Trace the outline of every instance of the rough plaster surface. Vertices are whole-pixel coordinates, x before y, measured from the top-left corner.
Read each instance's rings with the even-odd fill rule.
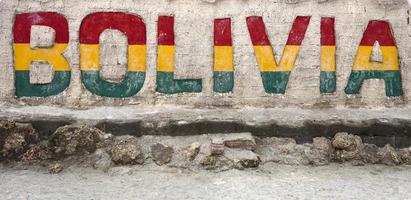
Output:
[[[315,105],[357,107],[376,107],[407,106],[411,94],[409,65],[411,61],[409,54],[410,44],[409,6],[404,1],[368,0],[359,1],[349,0],[334,0],[330,1],[304,0],[293,1],[285,0],[262,0],[244,1],[230,0],[210,2],[187,0],[175,0],[143,1],[127,0],[122,1],[106,0],[93,1],[65,0],[50,1],[46,0],[37,0],[25,1],[9,0],[0,2],[0,93],[1,101],[16,104],[43,105],[59,105],[71,108],[80,106],[121,105],[158,105],[169,104],[201,107],[216,106],[239,107],[246,106],[269,107],[306,107],[311,108]],[[81,21],[86,15],[99,11],[118,11],[132,13],[143,17],[147,28],[147,77],[143,88],[137,95],[125,99],[103,98],[88,92],[81,83],[79,65],[79,49],[78,32]],[[22,98],[18,99],[14,97],[14,77],[12,39],[12,27],[15,13],[53,10],[62,14],[69,20],[70,40],[69,46],[64,54],[72,69],[72,77],[70,86],[66,91],[56,96],[45,98]],[[344,91],[361,37],[368,21],[373,19],[389,20],[397,43],[402,69],[404,96],[400,98],[386,98],[384,88],[384,82],[380,80],[367,80],[363,85],[360,96],[347,96]],[[244,18],[252,15],[259,15],[263,16],[272,45],[278,61],[281,54],[294,18],[298,15],[310,15],[312,18],[285,95],[269,95],[265,93]],[[203,78],[203,92],[195,94],[164,95],[155,92],[156,80],[157,28],[157,19],[159,15],[175,15],[176,51],[175,69],[177,78]],[[233,93],[221,95],[212,91],[213,35],[213,18],[231,17],[232,21],[235,73],[235,83]],[[336,16],[337,50],[337,93],[329,95],[321,95],[319,91],[320,37],[320,16]],[[101,61],[102,77],[115,82],[120,81],[125,72],[126,62],[125,38],[121,33],[114,31],[107,31],[99,38],[102,43]],[[37,46],[47,46],[53,31],[45,29],[42,31],[35,27],[32,45]],[[47,68],[39,73],[34,73],[32,82],[43,83],[50,79],[50,72]]]

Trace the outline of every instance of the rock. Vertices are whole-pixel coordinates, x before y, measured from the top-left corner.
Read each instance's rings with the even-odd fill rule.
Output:
[[[400,149],[398,152],[399,157],[400,157],[402,165],[403,164],[407,164],[407,165],[411,164],[411,148],[403,148],[405,149]]]
[[[139,164],[143,164],[145,160],[145,158],[140,146],[139,146],[137,141],[136,138],[132,137],[131,138],[127,138],[119,139],[121,140],[115,142],[111,150],[111,158],[114,163],[118,164],[127,165],[129,164],[134,165]]]
[[[362,139],[358,136],[350,134],[344,132],[342,133],[337,133],[333,139],[332,142],[333,147],[336,149],[335,154],[335,159],[340,162],[349,161],[357,159],[361,159],[360,154],[362,150],[363,146]]]
[[[364,146],[361,152],[360,151],[361,161],[362,159],[365,163],[369,163],[374,164],[379,162],[380,160],[380,159],[377,154],[379,150],[379,149],[376,145],[372,144],[364,144]]]
[[[38,133],[34,129],[31,124],[26,124],[16,123],[14,127],[9,127],[9,129],[5,129],[1,135],[3,135],[3,142],[2,149],[0,155],[0,160],[5,159],[16,159],[20,157],[24,153],[25,153],[31,144],[35,144],[38,140]]]
[[[380,161],[382,164],[389,165],[397,165],[401,164],[401,160],[400,157],[394,148],[389,144],[388,144],[381,148],[380,148],[377,154],[380,159]]]
[[[329,164],[333,156],[334,150],[330,140],[326,138],[323,137],[313,138],[313,144],[311,148],[309,150],[305,151],[306,155],[310,161],[310,163],[316,166],[320,166]]]
[[[291,138],[277,138],[273,137],[271,138],[267,138],[261,139],[261,143],[255,151],[260,156],[262,163],[272,162],[281,164],[292,165],[307,165],[311,163],[306,154],[306,152],[312,148],[312,144],[305,144],[301,145],[297,144],[295,140]]]
[[[35,145],[30,147],[22,156],[22,160],[26,162],[41,161],[47,160],[51,158],[52,156],[52,152],[49,151],[48,147],[42,144],[37,144]]]
[[[214,156],[223,155],[224,153],[224,143],[222,139],[220,138],[214,138],[211,140],[210,149],[210,155],[216,155]]]
[[[93,168],[101,170],[105,172],[107,172],[110,168],[112,165],[112,161],[110,156],[105,150],[101,149],[97,149],[94,153],[93,155],[94,159]]]
[[[218,157],[216,156],[209,155],[209,156],[204,157],[200,162],[201,165],[206,166],[212,166],[216,165]]]
[[[213,140],[220,141],[222,142],[224,146],[231,148],[235,148],[247,150],[255,150],[256,148],[256,143],[254,138],[251,133],[245,132],[247,133],[240,133],[220,134],[212,134]]]
[[[351,151],[355,149],[356,147],[356,145],[355,136],[347,133],[345,132],[340,132],[335,135],[332,141],[332,143],[333,147],[340,150],[344,150]]]
[[[59,155],[84,155],[92,153],[97,149],[97,143],[101,141],[101,137],[103,136],[103,132],[98,129],[93,127],[72,125],[69,125],[58,128],[52,136],[50,141],[55,153]]]
[[[228,149],[227,149],[225,153],[225,157],[229,160],[231,160],[234,164],[235,168],[239,169],[250,168],[257,168],[259,165],[261,161],[258,155],[253,152],[248,150]]]
[[[16,122],[11,120],[0,120],[0,129],[8,130],[16,127]]]
[[[49,173],[56,174],[57,174],[63,171],[64,168],[63,167],[60,163],[56,163],[54,164],[50,164],[48,168]]]
[[[160,166],[169,163],[172,159],[174,151],[173,148],[159,143],[156,143],[150,147],[153,160],[156,164]]]
[[[233,168],[233,162],[223,156],[219,156],[209,155],[204,157],[200,160],[200,166],[207,170],[220,170],[222,171],[227,170]]]
[[[190,145],[190,146],[184,149],[184,151],[185,157],[186,157],[191,161],[193,161],[196,157],[198,154],[200,150],[200,145],[201,147],[200,143],[197,142]]]

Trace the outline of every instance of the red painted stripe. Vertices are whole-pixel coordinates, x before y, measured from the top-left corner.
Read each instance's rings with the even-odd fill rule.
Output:
[[[333,17],[322,17],[321,20],[321,45],[334,46],[336,45],[335,32],[335,18]]]
[[[68,43],[69,39],[69,32],[67,19],[63,15],[53,12],[34,12],[32,13],[24,13],[15,15],[15,20],[13,28],[14,43],[30,43],[31,28],[33,25],[46,26],[53,28],[55,31],[55,43]]]
[[[214,45],[217,46],[232,46],[232,39],[231,34],[232,36],[231,27],[231,18],[225,18],[223,19],[215,19],[214,22]]]
[[[138,16],[126,13],[120,12],[99,12],[88,15],[84,18],[81,24],[80,31],[80,44],[99,44],[99,39],[100,35],[104,30],[109,29],[114,29],[118,30],[122,32],[127,36],[129,45],[142,45],[146,44],[146,28],[145,24],[142,19]]]
[[[287,45],[301,45],[302,42],[305,36],[306,31],[308,27],[310,20],[311,17],[309,16],[297,16],[293,23],[291,31],[290,31],[287,43]]]
[[[246,18],[246,21],[248,29],[252,42],[253,45],[270,45],[270,42],[266,33],[266,29],[264,24],[263,19],[261,16],[251,16]]]
[[[158,38],[157,36],[158,41],[158,45],[173,45],[175,44],[174,27],[174,16],[159,16],[158,19]]]
[[[368,24],[367,28],[365,31],[360,45],[365,46],[373,46],[376,41],[378,41],[381,47],[382,46],[396,46],[392,32],[390,27],[390,23],[386,21],[376,20],[371,20]]]

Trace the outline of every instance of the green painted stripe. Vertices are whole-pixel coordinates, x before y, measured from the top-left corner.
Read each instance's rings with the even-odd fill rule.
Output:
[[[174,79],[174,72],[157,72],[157,87],[156,91],[162,93],[168,94],[185,93],[183,92],[190,93],[200,93],[202,90],[202,79],[184,79],[178,80]]]
[[[336,72],[325,71],[321,71],[320,76],[320,92],[323,93],[332,93],[336,92]]]
[[[17,97],[46,97],[56,95],[62,92],[69,86],[71,77],[71,71],[58,71],[54,72],[54,76],[51,83],[43,84],[30,84],[30,71],[15,71],[15,93]]]
[[[114,97],[118,98],[129,97],[133,96],[139,92],[143,86],[145,81],[145,72],[127,72],[125,77],[123,81],[119,83],[114,83],[107,81],[100,77],[99,71],[81,71],[81,78],[84,85],[88,90],[94,94],[105,97]]]
[[[232,92],[234,85],[234,72],[214,72],[213,81],[214,79],[214,88],[213,86],[214,92],[225,93]]]
[[[287,88],[288,82],[290,76],[290,72],[261,72],[261,75],[263,83],[264,88],[266,93],[277,94],[285,94]]]
[[[400,96],[403,94],[401,76],[401,72],[398,70],[376,71],[372,71],[360,70],[358,71],[352,71],[349,80],[345,89],[345,93],[348,94],[359,94],[364,80],[371,79],[382,79],[385,81],[385,85],[386,95],[389,96]]]

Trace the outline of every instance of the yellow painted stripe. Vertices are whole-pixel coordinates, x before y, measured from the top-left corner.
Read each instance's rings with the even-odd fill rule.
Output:
[[[160,45],[158,46],[157,71],[164,72],[174,72],[174,46],[172,45]]]
[[[99,68],[100,62],[100,46],[97,44],[80,44],[80,69],[84,71],[98,71],[100,67]],[[146,72],[146,45],[128,45],[128,71]]]
[[[54,71],[70,71],[70,67],[69,64],[62,54],[65,50],[69,44],[64,44],[58,43],[54,44],[52,48],[38,48],[32,49],[29,43],[16,43],[12,46],[14,47],[14,51],[15,71],[30,71],[30,64],[34,61],[45,61],[49,63],[53,67]]]
[[[280,64],[275,71],[291,71],[293,68],[295,64],[300,48],[300,46],[298,45],[286,45],[282,56],[281,59]]]
[[[295,64],[296,59],[298,55],[300,47],[299,45],[286,45],[284,49],[282,57],[279,65],[277,65],[272,49],[272,47],[268,45],[264,45],[262,46],[254,46],[254,50],[257,58],[257,62],[260,68],[261,73],[262,72],[287,71],[291,71],[293,68]]]
[[[336,46],[321,46],[321,63],[320,67],[321,71],[335,72],[336,70]]]
[[[214,71],[226,72],[230,72],[234,71],[233,60],[233,50],[232,46],[214,46]]]
[[[257,61],[258,66],[259,65],[261,73],[262,72],[271,72],[275,70],[277,65],[276,64],[276,63],[273,52],[272,47],[268,45],[264,45],[262,46],[253,46]]]
[[[146,45],[129,45],[128,48],[128,71],[141,72],[145,72],[146,70]]]
[[[98,44],[80,44],[80,70],[85,71],[98,71],[99,69],[100,59],[99,61],[100,52],[100,48]]]
[[[396,47],[394,46],[380,46],[383,59],[383,61],[381,62],[371,62],[371,58],[373,46],[360,46],[358,50],[352,70],[399,70],[400,68],[398,56],[398,51]]]

